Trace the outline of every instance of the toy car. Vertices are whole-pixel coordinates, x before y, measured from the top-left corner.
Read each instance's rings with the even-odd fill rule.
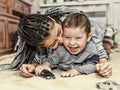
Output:
[[[110,81],[101,82],[97,83],[96,86],[98,89],[105,90],[120,90],[120,84],[117,83],[117,82],[109,80]]]
[[[54,74],[51,72],[47,70],[43,70],[40,75],[42,77],[46,79],[55,79],[56,78]]]

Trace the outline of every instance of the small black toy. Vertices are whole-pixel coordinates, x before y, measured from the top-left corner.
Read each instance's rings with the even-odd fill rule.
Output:
[[[40,75],[42,77],[46,79],[55,79],[56,78],[54,74],[51,72],[47,70],[43,70]]]

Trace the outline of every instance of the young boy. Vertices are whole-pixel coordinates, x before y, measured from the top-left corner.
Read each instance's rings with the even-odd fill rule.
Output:
[[[75,76],[81,74],[87,74],[94,73],[96,71],[95,64],[97,64],[99,61],[99,57],[96,46],[95,45],[91,40],[92,34],[90,30],[91,30],[91,26],[90,22],[88,18],[85,14],[81,13],[73,13],[69,15],[68,15],[66,19],[64,20],[63,25],[63,46],[59,46],[52,55],[47,58],[44,59],[41,65],[38,65],[35,70],[36,75],[39,75],[43,69],[52,70],[49,68],[53,68],[57,67],[65,71],[61,73],[62,78],[63,77],[70,77]]]
[[[110,63],[108,61],[108,57],[106,52],[103,46],[103,43],[102,43],[104,36],[104,30],[94,21],[90,20],[91,24],[92,39],[92,40],[96,45],[98,51],[99,57],[99,62],[101,63],[96,64],[96,67],[98,74],[104,77],[110,77],[112,74],[112,67]],[[49,14],[51,17],[56,19],[56,17],[58,17],[57,19],[61,19],[59,20],[63,21],[69,13],[78,12],[80,12],[80,10],[72,8],[72,9],[68,7],[60,6],[62,7],[54,7],[47,10],[46,9],[46,14]],[[59,13],[59,17],[58,15]]]

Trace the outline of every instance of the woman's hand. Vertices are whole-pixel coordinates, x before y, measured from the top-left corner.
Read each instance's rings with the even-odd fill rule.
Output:
[[[51,72],[51,70],[49,62],[45,62],[42,64],[38,65],[35,69],[35,73],[37,76],[41,74],[39,73],[43,72],[41,71],[45,69]]]
[[[20,76],[27,78],[32,77],[35,69],[35,65],[33,64],[23,64],[20,68]]]

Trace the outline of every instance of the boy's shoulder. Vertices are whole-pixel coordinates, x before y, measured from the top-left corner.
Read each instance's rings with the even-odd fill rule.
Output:
[[[91,42],[90,40],[86,46],[86,49],[84,49],[88,52],[92,52],[97,53],[97,48],[94,42],[91,40]]]
[[[64,57],[68,52],[65,48],[64,46],[58,46],[58,48],[56,50],[56,54],[60,56],[60,57]]]
[[[59,45],[57,49],[60,50],[58,49],[63,49],[64,51],[64,46],[63,45]]]
[[[93,40],[90,40],[86,46],[88,47],[92,47],[96,45],[95,44]]]
[[[63,45],[59,45],[61,46],[57,46],[59,47],[55,50],[58,52],[66,52],[66,50],[64,46]]]

